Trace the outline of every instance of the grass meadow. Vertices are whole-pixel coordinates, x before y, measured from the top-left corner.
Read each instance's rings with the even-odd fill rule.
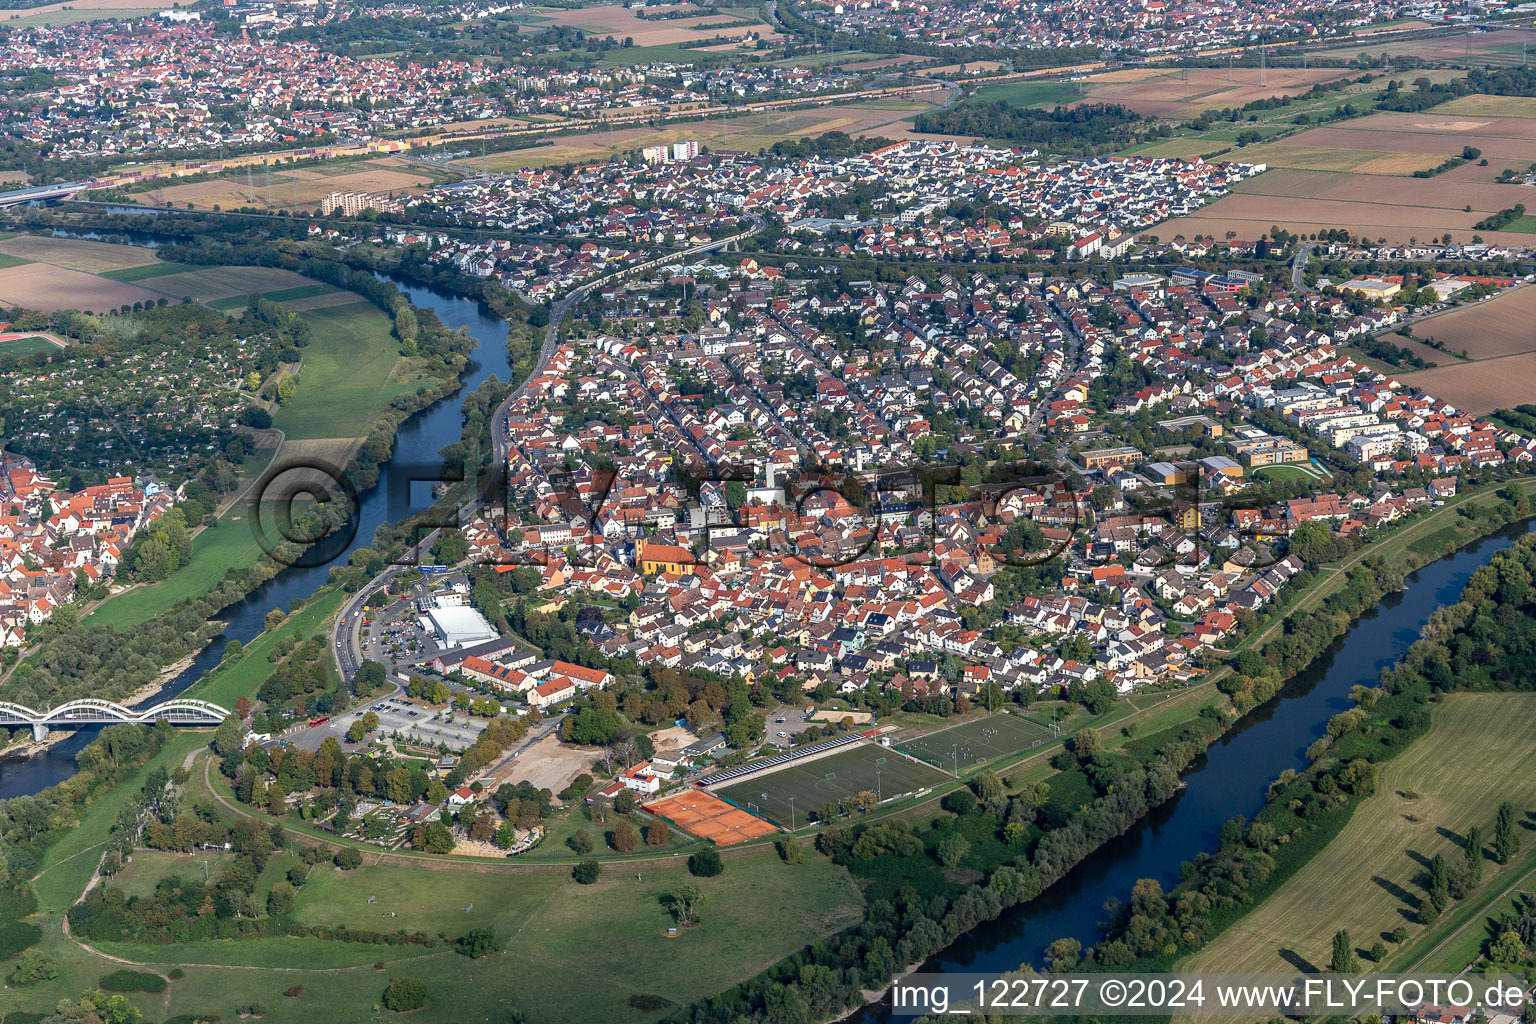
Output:
[[[1362,951],[1401,925],[1415,936],[1424,930],[1415,914],[1424,895],[1428,863],[1437,853],[1458,864],[1463,856],[1463,838],[1473,825],[1482,829],[1488,846],[1498,803],[1511,800],[1520,815],[1536,805],[1536,776],[1512,770],[1536,750],[1536,694],[1456,694],[1434,708],[1431,731],[1384,768],[1377,793],[1362,804],[1341,833],[1269,898],[1182,965],[1187,970],[1291,971],[1299,960],[1326,968],[1334,932],[1347,927],[1366,967],[1371,964]],[[1506,885],[1505,873],[1485,857],[1483,891]]]

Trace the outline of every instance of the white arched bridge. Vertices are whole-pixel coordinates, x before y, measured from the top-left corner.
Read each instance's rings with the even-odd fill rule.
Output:
[[[176,698],[145,708],[131,708],[106,700],[91,698],[72,700],[46,711],[36,711],[18,704],[0,701],[0,726],[16,727],[31,726],[36,740],[45,738],[50,728],[55,728],[124,723],[141,724],[164,720],[174,725],[207,727],[220,725],[231,713],[221,706],[202,700],[186,698]]]

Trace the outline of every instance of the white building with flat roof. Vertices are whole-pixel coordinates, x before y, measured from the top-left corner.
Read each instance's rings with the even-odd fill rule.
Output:
[[[498,634],[479,612],[467,605],[429,608],[424,615],[444,650],[473,645],[496,639]]]

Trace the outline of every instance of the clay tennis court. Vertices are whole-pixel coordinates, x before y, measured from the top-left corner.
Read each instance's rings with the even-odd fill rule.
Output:
[[[645,805],[645,810],[672,823],[690,834],[722,846],[732,845],[773,834],[779,830],[775,826],[704,791],[690,791],[666,797]]]

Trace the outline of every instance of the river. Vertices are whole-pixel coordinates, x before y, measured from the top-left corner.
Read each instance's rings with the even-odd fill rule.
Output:
[[[1275,698],[1250,712],[1192,764],[1184,775],[1185,786],[1174,798],[1143,817],[1126,834],[1106,844],[1038,898],[976,928],[919,968],[923,972],[1000,972],[1043,963],[1045,947],[1059,937],[1074,936],[1086,947],[1095,944],[1104,903],[1112,897],[1128,901],[1135,881],[1147,877],[1159,879],[1166,891],[1179,881],[1179,865],[1200,852],[1215,849],[1221,824],[1239,814],[1251,816],[1262,808],[1268,785],[1286,769],[1304,769],[1306,748],[1325,733],[1328,719],[1351,706],[1348,694],[1355,684],[1375,685],[1380,671],[1394,662],[1417,640],[1432,611],[1457,599],[1473,572],[1536,525],[1529,519],[1480,540],[1409,575],[1406,590],[1390,595],[1339,638],[1307,669],[1292,679]],[[883,1004],[863,1009],[846,1019],[863,1024],[890,1020],[889,1006]]]
[[[352,549],[369,544],[377,527],[407,515],[388,495],[410,493],[417,512],[431,503],[426,485],[419,483],[423,464],[438,465],[438,450],[460,439],[462,423],[461,402],[450,397],[411,417],[398,429],[393,459],[382,468],[378,484],[360,494],[359,529],[336,558],[314,567],[288,567],[242,600],[222,611],[217,618],[224,626],[222,633],[148,703],[155,703],[184,691],[221,661],[225,641],[248,643],[264,630],[264,615],[273,608],[287,608],[292,601],[305,599],[326,582],[331,564],[342,564]],[[418,307],[433,310],[449,330],[465,327],[477,342],[460,397],[494,374],[505,382],[511,375],[506,344],[507,325],[488,308],[466,298],[391,275],[381,275],[395,284]],[[84,728],[32,758],[0,760],[0,799],[37,792],[74,774],[76,753],[94,737],[97,728]],[[117,233],[117,239],[152,248],[155,240],[137,233]],[[239,524],[224,523],[214,529],[249,529],[243,518]]]

